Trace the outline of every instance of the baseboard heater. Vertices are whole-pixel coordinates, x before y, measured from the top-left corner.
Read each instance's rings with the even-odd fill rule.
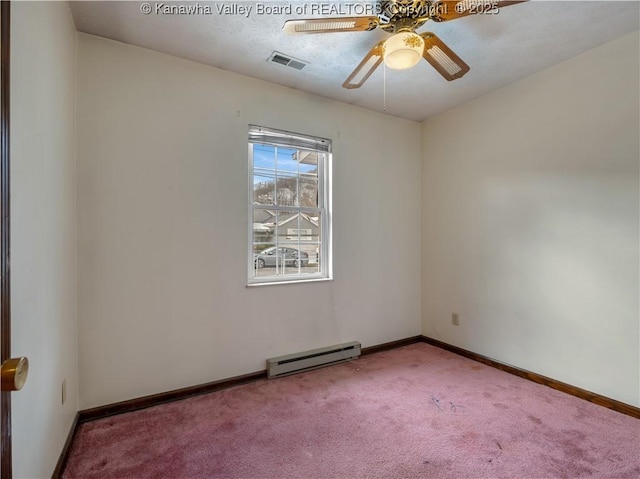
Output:
[[[361,343],[354,341],[346,343],[288,355],[267,359],[267,372],[268,378],[275,378],[318,368],[346,361],[352,360],[360,356],[361,352]]]

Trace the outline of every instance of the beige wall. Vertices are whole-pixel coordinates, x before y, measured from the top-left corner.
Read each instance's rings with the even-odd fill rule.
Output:
[[[13,394],[13,453],[15,478],[43,478],[51,476],[78,407],[77,397],[76,221],[75,112],[76,32],[65,2],[12,2],[11,29],[11,224],[12,351],[15,356],[26,355],[30,361],[29,378],[23,390]],[[61,382],[67,378],[67,402],[61,405]]]
[[[367,346],[420,334],[420,125],[132,46],[82,34],[79,38],[78,123],[79,323],[80,408],[86,408],[265,369],[265,358],[357,339]],[[246,288],[247,229],[247,125],[256,124],[333,139],[334,282]]]
[[[639,293],[639,38],[636,32],[426,121],[422,129],[423,152],[422,213],[422,310],[424,334],[637,406],[640,402]],[[460,326],[451,326],[451,312],[460,313]]]

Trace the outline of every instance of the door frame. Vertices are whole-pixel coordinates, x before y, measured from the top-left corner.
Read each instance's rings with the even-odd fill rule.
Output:
[[[0,364],[11,357],[10,260],[10,197],[9,122],[10,100],[9,92],[10,68],[10,2],[3,0],[0,5],[0,157],[0,225],[1,229],[0,240],[1,245],[0,251]],[[11,391],[1,391],[0,396],[0,434],[1,438],[0,467],[0,479],[12,479],[12,445],[11,422]]]

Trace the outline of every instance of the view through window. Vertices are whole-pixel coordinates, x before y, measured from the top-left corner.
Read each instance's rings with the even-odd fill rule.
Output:
[[[329,140],[255,126],[251,126],[249,133],[249,221],[250,246],[248,272],[248,284],[257,284],[326,279],[331,278],[330,251],[330,213],[329,208],[331,144]]]

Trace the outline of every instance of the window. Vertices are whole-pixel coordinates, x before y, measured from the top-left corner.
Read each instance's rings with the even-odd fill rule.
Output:
[[[331,141],[257,126],[249,126],[249,233],[248,285],[331,279],[331,240],[330,193]]]

